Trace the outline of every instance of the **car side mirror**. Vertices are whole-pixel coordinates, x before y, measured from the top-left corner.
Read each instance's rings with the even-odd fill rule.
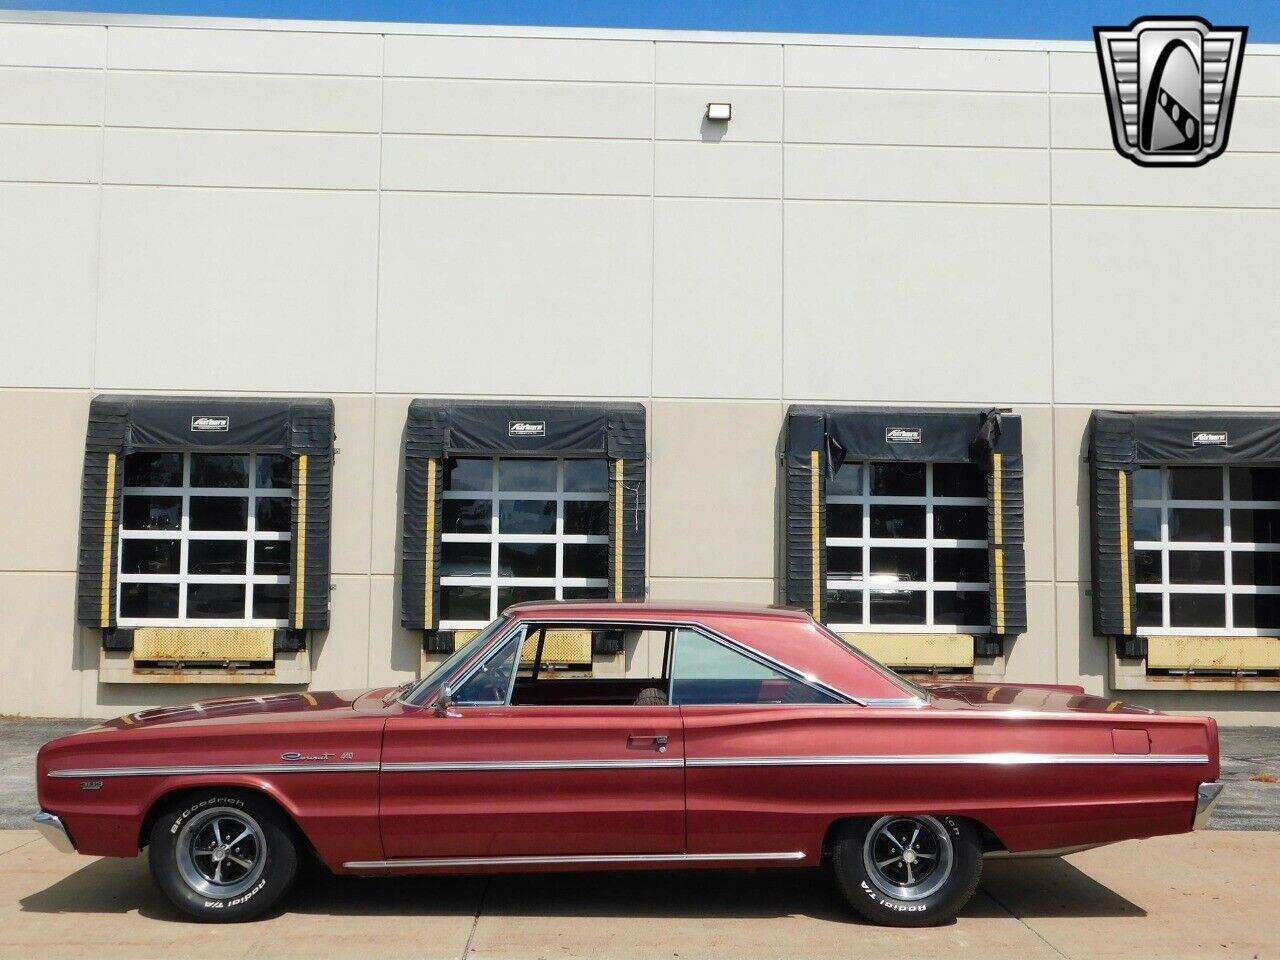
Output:
[[[442,688],[435,701],[434,712],[436,716],[443,717],[456,717],[461,715],[453,709],[455,701],[453,688],[446,683]]]

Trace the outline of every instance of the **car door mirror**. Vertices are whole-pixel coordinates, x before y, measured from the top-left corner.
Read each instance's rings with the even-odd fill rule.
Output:
[[[453,688],[449,685],[445,683],[442,687],[436,699],[434,709],[436,716],[443,717],[456,717],[460,715],[457,711],[453,709],[455,701]]]

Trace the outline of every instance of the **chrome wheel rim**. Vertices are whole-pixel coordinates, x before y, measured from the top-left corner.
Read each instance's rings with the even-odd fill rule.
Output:
[[[214,807],[193,816],[180,831],[175,848],[178,870],[186,884],[196,892],[211,899],[229,899],[240,895],[252,888],[260,879],[265,868],[267,850],[264,833],[257,821],[243,811],[230,807]]]
[[[867,834],[863,846],[863,859],[866,872],[873,885],[881,892],[898,900],[913,901],[927,898],[943,886],[952,872],[954,861],[954,850],[949,833],[940,821],[930,815],[914,816],[888,816],[878,819]]]

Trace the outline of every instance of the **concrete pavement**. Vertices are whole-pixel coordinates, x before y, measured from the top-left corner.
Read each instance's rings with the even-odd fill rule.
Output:
[[[974,901],[953,924],[919,931],[870,927],[850,912],[821,870],[556,874],[483,878],[337,878],[313,870],[274,916],[247,924],[218,926],[184,923],[152,885],[144,859],[98,860],[60,854],[30,831],[0,831],[0,958],[139,960],[182,958],[306,958],[352,956],[425,960],[469,958],[707,958],[711,960],[862,958],[905,960],[968,955],[989,960],[1280,958],[1274,919],[1280,915],[1280,833],[1215,831],[1120,844],[1057,860],[989,863]]]

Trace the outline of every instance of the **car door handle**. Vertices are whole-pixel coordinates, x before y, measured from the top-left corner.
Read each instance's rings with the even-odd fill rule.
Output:
[[[655,749],[660,753],[666,753],[668,742],[668,735],[642,735],[630,734],[627,740],[628,748],[646,748]]]

